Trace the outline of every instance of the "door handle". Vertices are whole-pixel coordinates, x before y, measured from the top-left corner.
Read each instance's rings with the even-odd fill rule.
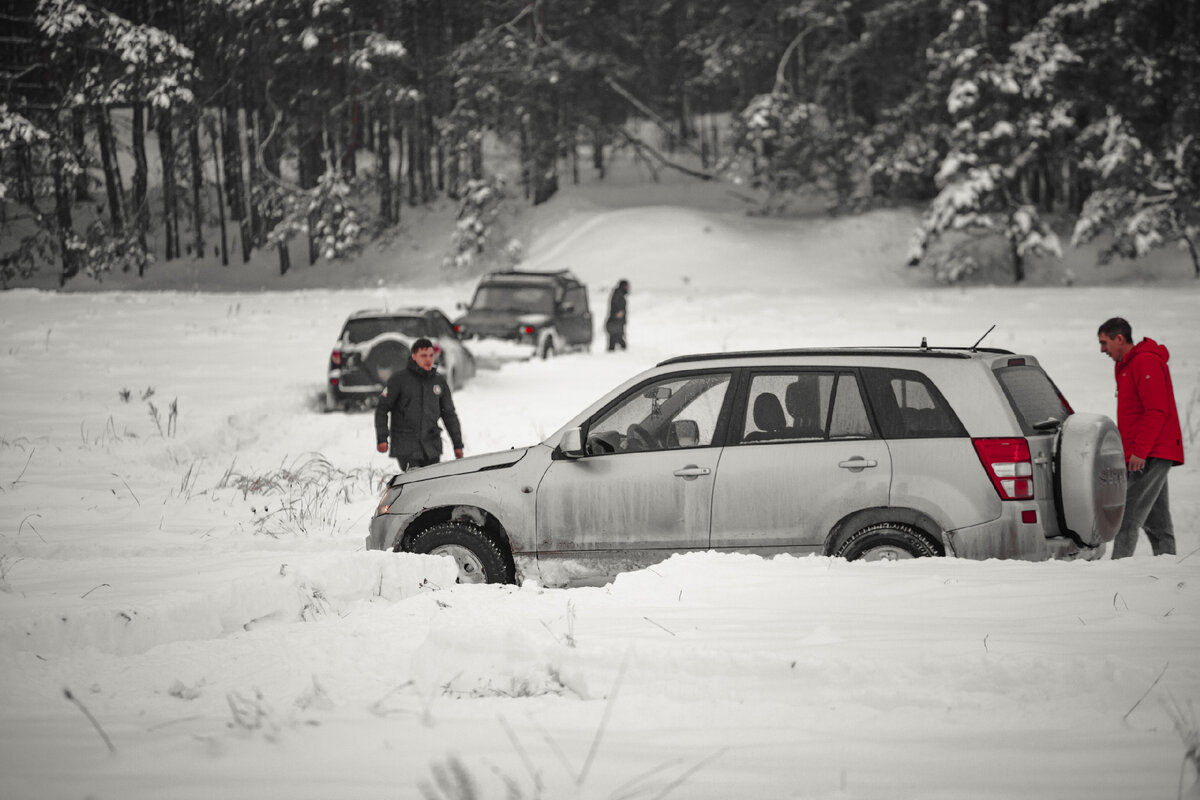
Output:
[[[838,467],[855,472],[859,472],[866,468],[870,468],[878,466],[878,462],[873,459],[865,459],[860,456],[856,456],[838,463]]]
[[[700,476],[711,474],[711,469],[690,464],[673,472],[674,476],[683,478],[686,480],[693,480]]]

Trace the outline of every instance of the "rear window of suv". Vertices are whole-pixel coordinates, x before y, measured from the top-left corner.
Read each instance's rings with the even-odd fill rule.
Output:
[[[415,338],[426,335],[424,320],[420,317],[393,317],[363,318],[348,321],[345,327],[344,340],[350,343],[355,344],[367,341],[386,333],[396,333]]]
[[[1034,426],[1051,419],[1061,422],[1071,413],[1054,384],[1040,367],[1029,365],[1003,367],[994,371],[1026,435],[1031,435],[1037,432]]]
[[[877,418],[883,436],[887,439],[947,438],[967,436],[966,431],[947,402],[927,376],[915,371],[874,368],[864,368],[862,372],[868,395]]]

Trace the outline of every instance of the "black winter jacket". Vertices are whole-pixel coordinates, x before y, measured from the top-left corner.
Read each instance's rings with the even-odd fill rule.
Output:
[[[406,368],[393,373],[379,397],[375,413],[376,442],[388,441],[390,413],[390,456],[404,460],[426,460],[440,457],[442,450],[441,430],[438,424],[439,417],[443,420],[455,449],[463,448],[460,424],[446,380],[436,369],[426,372],[410,357]]]

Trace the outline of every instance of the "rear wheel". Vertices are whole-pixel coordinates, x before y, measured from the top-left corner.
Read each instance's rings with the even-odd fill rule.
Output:
[[[897,523],[878,523],[861,529],[847,536],[839,542],[832,555],[850,560],[876,561],[895,560],[939,556],[938,550],[933,543],[911,526]]]
[[[405,549],[415,553],[449,556],[454,559],[458,569],[457,583],[507,583],[511,581],[505,558],[496,543],[487,537],[480,528],[467,522],[451,521],[437,524],[417,534]]]

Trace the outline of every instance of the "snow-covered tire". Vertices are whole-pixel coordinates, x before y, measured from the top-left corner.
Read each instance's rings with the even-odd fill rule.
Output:
[[[547,359],[551,358],[556,354],[557,350],[556,344],[557,338],[553,331],[546,333],[540,343],[538,350],[538,356],[542,359]]]
[[[850,560],[874,561],[879,560],[896,560],[923,557],[935,557],[940,555],[935,544],[910,525],[885,522],[867,526],[843,538],[836,546],[832,555]]]
[[[495,542],[490,539],[476,525],[460,521],[450,521],[437,524],[415,535],[405,549],[414,553],[446,555],[454,559],[458,569],[457,583],[512,583],[512,578],[505,557]]]

